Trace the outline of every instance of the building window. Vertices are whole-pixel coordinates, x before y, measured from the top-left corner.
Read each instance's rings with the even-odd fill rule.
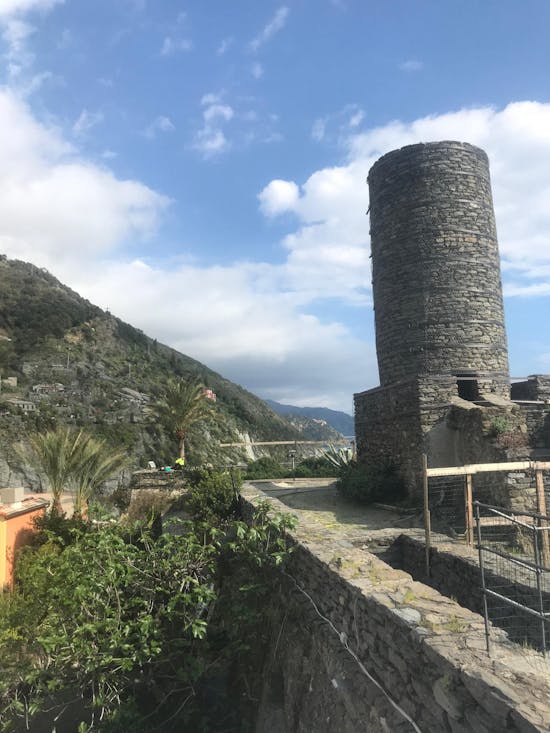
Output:
[[[465,400],[472,401],[480,400],[478,383],[477,379],[470,377],[466,378],[462,377],[458,377],[457,381],[458,391],[458,396]]]

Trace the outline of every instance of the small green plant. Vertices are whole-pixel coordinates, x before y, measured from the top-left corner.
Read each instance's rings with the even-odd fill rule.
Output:
[[[332,466],[340,471],[349,467],[353,460],[353,454],[350,448],[338,448],[332,445],[321,455],[332,465]]]
[[[512,430],[512,426],[510,422],[506,417],[501,416],[499,417],[495,417],[491,422],[489,428],[489,433],[491,437],[497,437],[510,432]]]
[[[449,621],[444,624],[444,628],[452,632],[456,633],[460,633],[464,632],[467,628],[467,624],[455,616],[453,615],[449,617]]]

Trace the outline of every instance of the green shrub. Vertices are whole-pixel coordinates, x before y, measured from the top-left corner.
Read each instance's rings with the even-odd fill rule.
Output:
[[[295,475],[298,478],[305,478],[334,477],[337,473],[335,466],[323,456],[314,456],[312,457],[306,458],[297,465],[294,473],[291,471],[287,471],[287,476],[291,476]]]
[[[287,470],[278,462],[270,456],[265,456],[248,464],[246,472],[246,479],[269,479],[282,478],[287,475]]]
[[[367,504],[378,501],[390,501],[404,498],[406,492],[402,478],[398,474],[397,467],[390,461],[368,464],[358,463],[354,461],[349,463],[347,467],[343,468],[336,487],[344,498]]]
[[[64,513],[51,510],[41,516],[34,517],[33,524],[38,531],[32,538],[31,544],[35,547],[43,545],[49,542],[54,543],[63,547],[69,545],[81,534],[85,532],[89,529],[86,523],[77,517],[69,517]]]
[[[196,469],[188,473],[188,479],[190,490],[186,498],[186,507],[195,521],[206,522],[216,525],[234,516],[237,510],[238,492],[242,483],[242,478],[238,472],[221,471],[208,468],[206,469]]]

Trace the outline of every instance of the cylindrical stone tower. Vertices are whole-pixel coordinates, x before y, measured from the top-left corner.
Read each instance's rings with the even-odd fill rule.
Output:
[[[473,382],[479,379],[485,390],[509,395],[509,374],[497,238],[487,157],[484,151],[469,144],[450,141],[408,146],[385,155],[376,162],[369,172],[370,210],[376,338],[381,385],[385,386],[416,375],[452,375]]]

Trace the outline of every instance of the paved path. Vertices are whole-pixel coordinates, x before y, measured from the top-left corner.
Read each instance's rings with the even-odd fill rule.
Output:
[[[300,522],[307,518],[308,525],[316,525],[321,529],[337,529],[339,534],[347,539],[357,539],[369,531],[394,527],[411,527],[410,516],[372,506],[366,506],[345,501],[337,491],[334,479],[292,479],[287,480],[263,481],[248,481],[248,485],[260,490],[268,496],[276,498],[300,515]]]

